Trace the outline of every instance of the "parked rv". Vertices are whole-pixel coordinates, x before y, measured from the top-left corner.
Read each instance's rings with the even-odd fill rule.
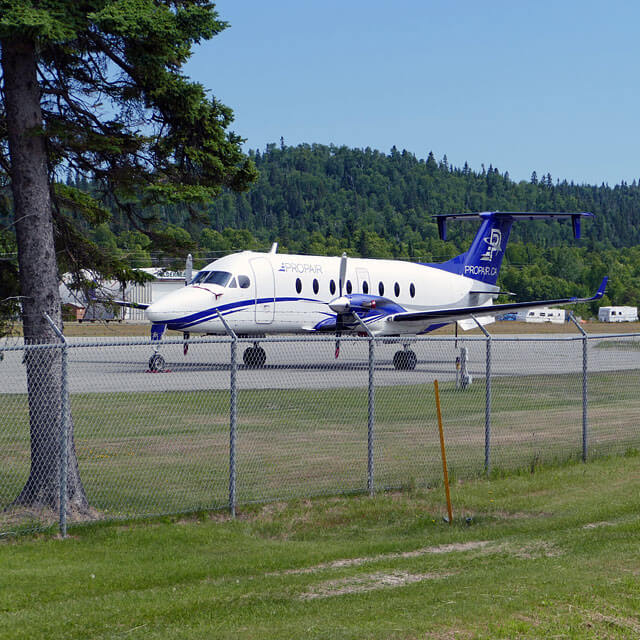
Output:
[[[556,323],[561,324],[565,322],[565,310],[561,309],[541,308],[536,309],[524,310],[517,313],[517,320],[536,323]]]
[[[638,312],[637,307],[621,306],[611,306],[607,307],[600,307],[598,314],[598,320],[601,322],[632,322],[638,320]]]

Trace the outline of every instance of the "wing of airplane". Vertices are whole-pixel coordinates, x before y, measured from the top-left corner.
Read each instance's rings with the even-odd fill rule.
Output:
[[[447,308],[417,312],[403,312],[390,315],[386,320],[399,323],[408,322],[413,323],[417,322],[440,323],[451,322],[472,317],[478,315],[495,317],[496,315],[515,310],[575,303],[590,302],[602,298],[606,288],[608,277],[604,277],[595,295],[588,298],[572,298],[510,303],[495,305],[477,306],[454,308]]]
[[[412,332],[421,333],[422,327],[416,327],[416,323],[426,323],[425,329],[434,324],[443,324],[477,317],[484,320],[506,312],[515,310],[594,301],[603,297],[609,277],[604,277],[595,295],[587,298],[569,298],[510,303],[495,305],[486,304],[474,306],[447,308],[416,312],[408,312],[398,304],[384,297],[361,294],[345,295],[331,302],[329,306],[333,311],[342,316],[341,329],[357,331],[361,324],[352,316],[356,315],[367,324],[372,325],[383,318],[387,321],[398,323],[410,323]],[[337,327],[337,316],[330,315],[313,327],[309,326],[304,330],[323,332],[335,331]]]
[[[94,302],[102,304],[113,304],[124,307],[139,309],[145,309],[149,307],[149,304],[143,303],[132,302],[123,300],[114,299],[106,297],[102,298],[95,297],[91,297],[91,302]]]

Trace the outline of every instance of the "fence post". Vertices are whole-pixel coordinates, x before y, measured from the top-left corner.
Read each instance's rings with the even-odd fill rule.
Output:
[[[370,335],[368,340],[369,352],[368,393],[368,486],[368,492],[372,497],[375,491],[374,480],[374,436],[375,420],[374,381],[374,371],[375,367],[374,352],[375,339]]]
[[[66,339],[63,334],[55,324],[48,314],[44,313],[46,319],[62,343],[61,348],[61,398],[60,421],[60,448],[59,497],[59,528],[61,537],[65,538],[67,534],[67,520],[66,516],[67,508],[68,451],[68,434],[70,409],[69,405],[68,378],[67,366],[68,362],[68,347]]]
[[[588,358],[587,354],[588,340],[588,335],[575,318],[572,311],[569,316],[570,319],[582,334],[582,363],[583,367],[582,388],[582,456],[583,463],[587,461],[588,453]]]
[[[375,389],[374,382],[375,360],[375,353],[374,349],[375,343],[375,339],[369,328],[356,313],[354,316],[368,336],[369,357],[368,366],[368,419],[367,442],[367,489],[370,496],[373,496],[375,492],[374,473],[374,447],[375,425]]]
[[[230,364],[230,420],[229,443],[229,508],[232,519],[236,517],[236,445],[237,421],[237,336],[226,321],[218,309],[215,309],[224,327],[231,339],[230,350],[231,359]]]
[[[484,334],[486,338],[486,354],[485,391],[485,450],[484,465],[485,473],[488,475],[490,471],[491,447],[491,401],[492,397],[491,382],[491,356],[492,336],[478,320],[475,316],[471,315],[473,319]]]

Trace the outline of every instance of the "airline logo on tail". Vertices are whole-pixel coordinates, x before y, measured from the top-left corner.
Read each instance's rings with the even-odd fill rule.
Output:
[[[484,241],[488,246],[486,251],[480,256],[480,260],[491,262],[493,259],[495,253],[501,251],[502,234],[500,230],[492,227],[489,237],[485,237]]]

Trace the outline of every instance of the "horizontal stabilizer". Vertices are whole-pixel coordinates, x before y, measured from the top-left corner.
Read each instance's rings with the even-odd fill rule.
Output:
[[[102,298],[92,297],[90,302],[96,302],[102,304],[112,304],[123,307],[138,309],[146,309],[151,305],[144,303],[140,303],[127,301],[108,298]]]
[[[526,220],[532,221],[550,219],[571,219],[575,239],[580,238],[580,219],[583,217],[593,217],[593,214],[588,212],[504,212],[496,211],[494,212],[464,213],[448,214],[441,214],[434,217],[438,225],[439,235],[442,240],[446,240],[448,220],[465,220],[494,218],[492,219],[503,218]]]

